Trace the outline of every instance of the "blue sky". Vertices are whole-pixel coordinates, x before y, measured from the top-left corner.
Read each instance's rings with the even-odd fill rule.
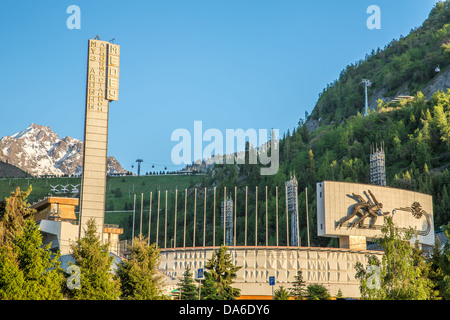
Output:
[[[0,52],[0,96],[1,116],[0,137],[13,134],[24,129],[32,122],[49,126],[62,137],[69,136],[83,140],[87,47],[87,40],[98,35],[103,40],[114,39],[121,47],[121,60],[119,101],[110,104],[108,154],[116,157],[125,169],[137,172],[130,167],[137,158],[144,159],[140,172],[179,168],[171,163],[171,150],[177,144],[170,139],[173,131],[181,127],[193,132],[194,121],[202,120],[204,129],[217,128],[225,134],[226,129],[279,129],[280,133],[293,128],[306,111],[311,112],[322,89],[336,79],[344,67],[359,60],[373,49],[382,48],[392,40],[421,25],[437,0],[324,0],[320,1],[282,0],[203,0],[97,1],[57,0],[47,1],[1,0],[0,5],[0,24],[2,48]],[[367,7],[374,4],[381,9],[381,29],[370,30],[366,27]],[[81,29],[68,29],[66,23],[70,15],[66,11],[69,5],[78,5],[81,10]]]

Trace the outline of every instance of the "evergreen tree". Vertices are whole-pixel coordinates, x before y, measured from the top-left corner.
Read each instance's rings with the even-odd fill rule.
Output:
[[[59,254],[52,255],[49,245],[42,247],[42,236],[34,221],[30,219],[34,210],[30,209],[27,198],[32,189],[30,185],[27,191],[20,191],[19,187],[0,203],[0,299],[31,299],[35,300],[46,299],[62,299],[62,287],[64,278],[59,261]]]
[[[162,299],[162,276],[158,274],[157,269],[160,257],[159,255],[160,251],[155,244],[151,245],[148,245],[148,239],[141,237],[135,237],[133,246],[130,246],[131,255],[129,259],[123,261],[119,264],[116,272],[121,284],[122,298],[129,300],[149,300]]]
[[[198,300],[198,289],[196,285],[195,286],[193,278],[193,274],[191,271],[189,266],[187,266],[183,275],[183,278],[179,284],[178,282],[178,289],[180,292],[180,299],[185,300]]]
[[[27,219],[23,232],[17,238],[15,242],[15,249],[19,263],[19,267],[22,271],[25,282],[25,298],[34,300],[37,299],[63,299],[62,286],[64,282],[64,277],[61,267],[60,269],[59,253],[52,255],[49,244],[43,247],[42,236],[38,227],[33,220]]]
[[[309,131],[307,127],[305,122],[301,121],[300,123],[299,121],[299,131],[298,131],[300,135],[302,140],[304,143],[308,143],[309,139]]]
[[[3,246],[4,247],[0,247],[0,300],[12,300],[16,299],[20,300],[24,299],[25,294],[24,290],[25,282],[23,275],[19,267],[19,264],[17,260],[17,253],[14,252],[12,248]]]
[[[442,188],[439,193],[439,189],[438,192],[440,196],[440,203],[436,206],[435,213],[436,214],[435,221],[435,225],[439,226],[443,224],[448,223],[449,220],[450,222],[450,193],[448,187],[450,187],[450,185],[443,184]]]
[[[97,233],[97,227],[94,220],[90,219],[87,223],[87,227],[84,236],[71,245],[72,254],[75,260],[75,265],[80,268],[80,277],[81,289],[73,289],[69,291],[69,297],[79,300],[114,300],[119,298],[120,294],[120,281],[113,279],[113,275],[110,270],[113,262],[113,256],[109,254],[109,244],[101,244],[100,238]]]
[[[22,232],[25,224],[25,219],[31,216],[36,210],[31,209],[27,199],[33,188],[30,186],[27,191],[21,191],[19,186],[15,191],[11,192],[11,195],[0,202],[0,246],[5,245],[10,245],[14,240],[16,236]]]
[[[202,286],[202,299],[234,300],[240,296],[240,289],[234,288],[231,286],[236,278],[236,272],[242,267],[233,265],[231,258],[231,254],[227,253],[228,248],[226,246],[222,245],[218,250],[214,251],[210,260],[205,264],[205,268],[210,271],[205,271],[205,282]]]
[[[303,279],[302,271],[298,270],[294,281],[292,282],[293,288],[289,289],[290,291],[291,296],[292,296],[297,300],[304,300],[302,299],[306,297],[306,283]]]
[[[442,276],[439,282],[439,290],[440,296],[447,300],[450,300],[450,241],[448,240],[445,244],[441,255],[439,264],[442,271]],[[448,239],[450,239],[450,221],[443,229]]]
[[[280,286],[276,291],[275,289],[274,296],[274,300],[289,300],[290,295],[288,290],[283,287],[285,286]]]
[[[205,270],[204,275],[205,279],[201,286],[201,300],[224,300],[219,294],[218,288],[218,284],[213,278],[211,273]]]
[[[440,265],[442,260],[441,247],[441,243],[439,239],[440,238],[436,238],[431,256],[428,258],[428,262],[430,267],[430,271],[428,276],[434,285],[433,290],[435,292],[437,291],[440,295],[440,289],[439,287],[441,282],[443,278],[443,274]],[[438,296],[437,299],[439,298]]]
[[[310,300],[329,300],[331,296],[327,288],[326,289],[323,285],[317,284],[311,284],[307,286],[307,299]]]
[[[50,245],[42,247],[42,236],[38,227],[33,220],[27,219],[21,233],[14,239],[11,247],[4,246],[0,248],[0,299],[41,300],[54,300],[63,298],[62,287],[64,283],[64,277],[59,260],[59,254],[53,255],[50,250]]]

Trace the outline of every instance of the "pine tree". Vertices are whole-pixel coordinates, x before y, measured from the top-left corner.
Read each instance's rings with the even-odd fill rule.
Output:
[[[444,246],[442,253],[440,257],[439,265],[442,272],[442,277],[439,282],[439,290],[440,296],[447,300],[450,300],[450,241],[447,241]],[[448,238],[450,239],[450,222],[445,226],[443,226],[443,230]]]
[[[306,283],[303,279],[302,272],[301,270],[297,270],[297,275],[294,278],[296,279],[292,282],[293,288],[289,288],[290,292],[291,296],[292,296],[297,300],[304,300],[302,299],[306,297]]]
[[[443,274],[442,270],[440,266],[442,260],[441,247],[441,242],[438,237],[436,239],[431,256],[428,259],[430,270],[428,277],[432,282],[434,286],[432,290],[440,292],[439,288],[441,282],[443,278]]]
[[[11,300],[15,299],[22,300],[24,299],[25,294],[24,290],[25,282],[22,271],[20,270],[18,261],[17,260],[17,253],[14,252],[12,248],[3,246],[4,247],[0,247],[0,300]]]
[[[435,213],[435,224],[438,225],[444,224],[450,221],[450,193],[448,190],[448,185],[444,184],[442,188],[440,193],[441,199],[440,203],[436,206]]]
[[[274,300],[289,300],[290,295],[288,290],[285,289],[284,286],[280,286],[276,291],[275,289],[274,296]]]
[[[80,279],[81,289],[73,289],[69,291],[69,297],[79,300],[114,300],[119,298],[120,294],[120,281],[113,279],[113,274],[110,272],[114,257],[109,255],[109,244],[101,244],[100,238],[97,234],[97,227],[94,220],[90,219],[87,223],[87,227],[84,236],[71,245],[72,254],[75,260],[75,265],[80,268]]]
[[[43,247],[42,236],[31,215],[35,211],[29,208],[27,197],[31,191],[31,186],[25,193],[18,188],[0,204],[0,299],[30,299],[34,300],[49,299],[63,299],[62,288],[64,277],[60,267],[59,254],[52,255],[49,245]]]
[[[183,275],[183,278],[180,283],[176,284],[179,286],[178,289],[180,292],[180,299],[183,300],[198,300],[198,291],[197,287],[194,283],[193,277],[193,273],[191,271],[189,266],[187,266]]]
[[[52,255],[49,244],[43,247],[42,238],[39,228],[35,223],[34,220],[28,219],[25,224],[23,232],[16,238],[14,245],[14,251],[17,252],[17,260],[24,279],[24,294],[23,299],[42,300],[54,300],[63,298],[62,288],[64,283],[64,277],[62,269],[60,268],[59,253]]]
[[[231,254],[227,253],[228,248],[223,245],[219,249],[214,252],[210,260],[205,264],[205,268],[210,271],[205,271],[205,282],[202,287],[202,299],[233,300],[240,296],[240,289],[234,288],[231,286],[236,278],[236,272],[242,267],[233,265],[231,258]]]
[[[10,245],[14,240],[16,236],[22,232],[25,224],[25,219],[32,216],[31,215],[36,211],[29,208],[30,206],[27,199],[33,188],[30,186],[27,191],[21,191],[19,186],[15,191],[11,192],[11,195],[0,202],[0,246],[5,245]]]
[[[307,288],[307,299],[310,300],[329,300],[331,296],[327,288],[322,285],[318,284],[309,284]]]
[[[62,289],[64,278],[63,272],[60,267],[59,254],[52,256],[49,245],[42,247],[42,236],[38,228],[33,220],[26,220],[23,230],[13,241],[11,247],[4,246],[0,248],[0,299],[41,300],[54,300],[63,298]]]
[[[141,237],[139,238],[135,237],[133,246],[130,246],[131,255],[130,258],[120,263],[116,272],[121,284],[122,298],[129,300],[154,300],[163,298],[162,289],[162,276],[158,274],[157,269],[160,257],[159,255],[160,251],[155,244],[151,245],[148,245],[148,239]]]
[[[205,279],[201,285],[201,300],[224,300],[219,294],[218,288],[218,284],[213,278],[211,273],[205,270],[204,275]]]

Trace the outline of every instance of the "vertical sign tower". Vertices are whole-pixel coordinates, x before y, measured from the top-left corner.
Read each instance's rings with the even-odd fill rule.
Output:
[[[370,148],[370,183],[375,185],[386,186],[386,178],[385,161],[385,157],[384,142],[382,142],[379,149],[377,144],[374,148],[373,143]]]
[[[287,192],[286,196],[287,200],[287,210],[289,214],[290,212],[291,218],[291,228],[290,226],[291,234],[291,246],[299,246],[297,227],[298,227],[297,218],[298,214],[297,210],[298,206],[297,201],[298,201],[297,196],[298,182],[295,176],[295,171],[293,177],[291,173],[291,179],[285,182],[285,185]]]
[[[97,37],[89,39],[88,46],[85,122],[82,185],[80,204],[80,219],[79,237],[83,236],[89,219],[94,219],[101,240],[103,236],[106,184],[108,129],[109,101],[118,101],[120,46],[106,41],[102,41]]]
[[[224,223],[224,218],[225,220],[225,245],[230,246],[234,245],[233,244],[233,201],[230,197],[226,197],[226,201],[222,201],[221,206],[221,218],[222,226]]]

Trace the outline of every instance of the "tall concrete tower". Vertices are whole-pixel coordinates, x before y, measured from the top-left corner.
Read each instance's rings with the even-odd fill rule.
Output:
[[[82,185],[80,202],[79,237],[84,235],[87,223],[90,219],[94,219],[101,239],[103,239],[104,217],[105,207],[108,131],[109,101],[118,101],[119,77],[120,46],[106,41],[102,41],[97,37],[88,40],[88,46],[85,119],[83,165]]]

